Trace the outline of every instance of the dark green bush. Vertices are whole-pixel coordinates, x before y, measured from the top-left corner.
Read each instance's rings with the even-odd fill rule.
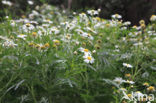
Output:
[[[148,0],[136,0],[138,1],[134,0],[73,0],[72,4],[72,8],[73,10],[82,9],[91,8],[96,9],[100,8],[102,9],[101,16],[101,17],[110,18],[110,15],[117,13],[121,14],[123,16],[124,20],[127,20],[132,21],[132,24],[137,24],[140,19],[144,19],[144,20],[148,21],[149,17],[153,14],[154,14],[154,13],[156,9],[156,1]]]
[[[0,9],[1,7],[0,13],[0,17],[6,15],[4,11],[4,8],[6,8],[10,10],[11,12],[9,13],[12,13],[20,15],[28,9],[34,8],[35,6],[36,5],[44,3],[48,3],[51,4],[56,5],[63,8],[64,9],[70,8],[74,11],[81,11],[87,9],[91,9],[89,8],[96,9],[101,8],[102,12],[101,13],[101,17],[108,18],[106,19],[110,18],[110,15],[117,13],[121,14],[123,16],[123,20],[127,20],[132,21],[132,24],[137,24],[140,19],[144,19],[147,23],[148,21],[150,16],[155,13],[156,7],[156,1],[154,0],[118,0],[32,0],[34,1],[34,5],[33,6],[29,6],[26,0],[9,0],[14,4],[10,9],[6,6],[5,6],[0,3]],[[69,2],[71,1],[71,3]]]

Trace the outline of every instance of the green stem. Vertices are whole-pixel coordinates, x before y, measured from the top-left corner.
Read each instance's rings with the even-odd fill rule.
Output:
[[[31,92],[34,102],[37,103],[37,101],[35,97],[34,90],[33,86],[31,86]]]
[[[86,70],[85,74],[85,78],[86,88],[87,90],[86,91],[87,97],[89,95],[89,91],[88,88],[89,90],[88,81],[88,74]],[[88,97],[85,102],[88,103],[90,103],[88,101]]]

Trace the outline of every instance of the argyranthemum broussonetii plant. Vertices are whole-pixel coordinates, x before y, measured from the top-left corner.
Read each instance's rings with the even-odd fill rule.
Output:
[[[40,7],[38,6],[27,16],[22,16],[22,18],[14,20],[9,17],[5,21],[0,24],[0,47],[0,77],[1,75],[0,84],[1,82],[0,91],[0,102],[10,102],[14,103],[21,102],[29,102],[36,103],[40,102],[49,103],[53,102],[58,103],[66,102],[73,103],[100,103],[104,101],[108,103],[112,102],[121,103],[119,102],[127,103],[131,102],[134,95],[137,99],[133,98],[133,102],[142,101],[150,102],[154,99],[151,94],[155,94],[156,55],[155,54],[156,33],[155,15],[151,16],[151,24],[147,25],[144,20],[139,21],[139,26],[132,26],[130,21],[123,22],[121,15],[117,14],[113,15],[111,20],[106,20],[99,17],[98,16],[100,9],[96,10],[88,10],[87,13],[81,13],[79,14],[73,13],[69,19],[67,15],[65,15],[66,11],[63,11],[46,4]],[[145,97],[142,99],[138,99],[138,97]]]

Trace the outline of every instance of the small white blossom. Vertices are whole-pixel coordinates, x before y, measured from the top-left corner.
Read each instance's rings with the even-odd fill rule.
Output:
[[[116,77],[113,81],[120,85],[121,84],[125,82],[125,80],[124,80],[120,77]]]
[[[156,15],[152,15],[150,19],[150,21],[156,21]]]
[[[27,1],[29,5],[33,5],[35,3],[33,1],[29,0]]]
[[[112,18],[115,19],[121,19],[122,17],[122,16],[118,14],[116,14],[112,15]]]
[[[133,66],[131,64],[123,63],[123,67],[124,66],[128,68],[133,68]]]
[[[97,15],[100,13],[98,11],[94,10],[89,10],[86,12],[92,16]]]
[[[82,57],[84,58],[84,62],[88,63],[92,63],[90,64],[94,63],[94,61],[95,59],[90,55],[86,54]]]
[[[10,6],[12,6],[12,2],[4,0],[2,2],[2,4]]]
[[[25,40],[27,36],[28,35],[20,34],[18,35],[17,36],[17,37],[22,39]]]

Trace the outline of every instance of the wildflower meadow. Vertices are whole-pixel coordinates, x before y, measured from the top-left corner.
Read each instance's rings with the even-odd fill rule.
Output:
[[[2,22],[0,22],[0,103],[156,103],[156,15],[152,15],[150,19],[150,23],[146,24],[145,20],[140,20],[139,25],[132,26],[130,21],[122,21],[122,15],[118,14],[114,14],[110,15],[111,19],[100,18],[99,15],[102,9],[92,10],[88,10],[85,12],[71,12],[67,14],[65,10],[62,10],[57,7],[46,4],[41,5],[43,6],[37,6],[26,15],[18,18],[13,18],[10,15],[6,16]],[[7,4],[7,1],[2,3]]]

